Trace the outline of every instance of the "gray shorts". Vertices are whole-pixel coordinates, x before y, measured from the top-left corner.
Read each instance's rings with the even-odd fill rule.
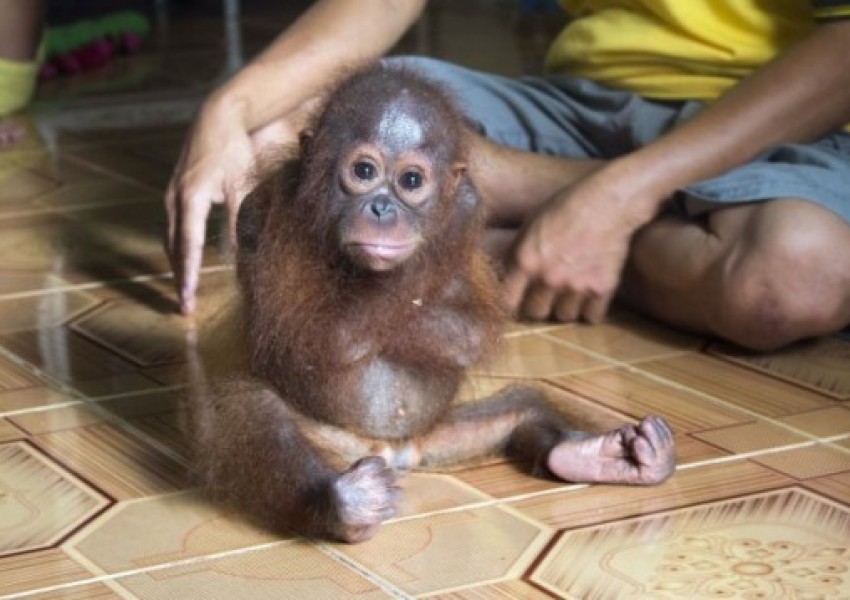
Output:
[[[649,143],[698,112],[702,105],[698,102],[672,102],[648,100],[629,92],[610,89],[590,81],[563,76],[509,78],[476,71],[433,59],[418,57],[398,57],[387,59],[390,64],[401,64],[448,86],[474,128],[494,141],[521,150],[565,157],[609,159],[623,155]],[[718,204],[735,204],[782,198],[806,199],[824,206],[850,223],[850,133],[839,131],[810,144],[785,144],[768,149],[750,162],[719,176],[681,189],[676,205],[691,217],[718,208]]]

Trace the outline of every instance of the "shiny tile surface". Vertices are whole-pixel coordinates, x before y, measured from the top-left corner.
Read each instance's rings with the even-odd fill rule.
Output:
[[[770,598],[841,597],[850,592],[846,561],[847,534],[850,523],[848,509],[801,490],[793,489],[749,496],[732,502],[710,503],[696,509],[669,512],[563,534],[531,578],[548,589],[576,597],[703,598],[731,597]]]
[[[0,598],[79,599],[425,598],[480,600],[555,598],[848,598],[850,590],[850,341],[828,337],[768,355],[753,355],[717,342],[683,334],[618,309],[603,326],[511,324],[498,355],[470,375],[459,400],[483,397],[514,381],[536,384],[583,428],[601,431],[652,413],[664,415],[675,427],[678,471],[660,487],[585,486],[532,478],[502,459],[406,476],[400,513],[370,542],[349,546],[272,535],[219,506],[208,504],[188,483],[188,448],[179,426],[191,324],[176,315],[168,263],[160,249],[164,222],[160,198],[196,104],[237,58],[258,52],[305,3],[244,2],[240,46],[229,45],[217,2],[170,3],[142,54],[121,58],[104,70],[45,84],[31,112],[41,134],[0,153]],[[400,42],[398,51],[424,53],[511,75],[535,70],[554,19],[518,14],[512,4],[433,2],[421,24]],[[199,319],[215,311],[230,285],[219,213],[210,228],[202,279]]]

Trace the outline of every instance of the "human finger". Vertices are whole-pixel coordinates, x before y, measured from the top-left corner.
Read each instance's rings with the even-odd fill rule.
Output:
[[[176,254],[178,223],[177,205],[177,196],[173,182],[169,183],[164,196],[164,205],[167,219],[165,237],[164,243],[167,256],[177,279],[177,267]]]
[[[251,190],[250,185],[244,182],[229,191],[225,201],[227,217],[227,225],[229,248],[235,249],[238,242],[238,237],[237,233],[239,210],[242,203],[245,198]]]
[[[503,299],[508,309],[515,313],[519,310],[523,298],[530,282],[530,278],[523,272],[516,268],[510,268],[502,281],[502,289]]]
[[[533,282],[527,287],[524,298],[522,302],[522,314],[532,320],[545,320],[551,316],[556,296],[554,290],[547,286],[541,282]]]
[[[613,291],[605,294],[589,296],[585,301],[581,312],[584,319],[588,322],[594,324],[601,323],[605,318],[608,312],[613,296]]]
[[[555,307],[553,313],[556,320],[567,323],[577,321],[579,318],[584,299],[581,295],[570,290],[563,290],[555,303]]]
[[[178,270],[177,268],[178,291],[181,313],[188,315],[194,311],[195,305],[195,295],[197,290],[206,232],[206,222],[212,203],[209,196],[195,195],[188,202],[184,201],[179,208],[179,230],[180,242],[177,254]]]

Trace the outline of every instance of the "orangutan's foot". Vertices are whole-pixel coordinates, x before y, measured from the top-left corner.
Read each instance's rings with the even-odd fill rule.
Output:
[[[671,475],[675,468],[675,456],[673,434],[667,423],[660,417],[650,416],[645,418],[636,426],[629,424],[607,433],[577,438],[566,439],[555,446],[549,454],[548,465],[553,474],[566,481],[594,483],[614,483],[648,485],[661,483]]]

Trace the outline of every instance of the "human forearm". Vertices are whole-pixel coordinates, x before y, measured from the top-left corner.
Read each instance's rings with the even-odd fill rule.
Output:
[[[342,72],[349,68],[375,59],[390,49],[421,14],[427,0],[320,0],[313,5],[263,52],[213,94],[207,104],[227,113],[238,112],[247,131],[252,131],[296,109],[304,102],[319,94]]]
[[[837,22],[822,26],[814,33],[757,71],[690,120],[659,140],[621,159],[612,162],[605,170],[608,178],[624,181],[644,204],[642,208],[648,217],[676,190],[691,183],[717,175],[742,164],[766,148],[780,143],[809,141],[838,128],[850,120],[850,71],[846,67],[846,58],[850,50],[850,22]]]

